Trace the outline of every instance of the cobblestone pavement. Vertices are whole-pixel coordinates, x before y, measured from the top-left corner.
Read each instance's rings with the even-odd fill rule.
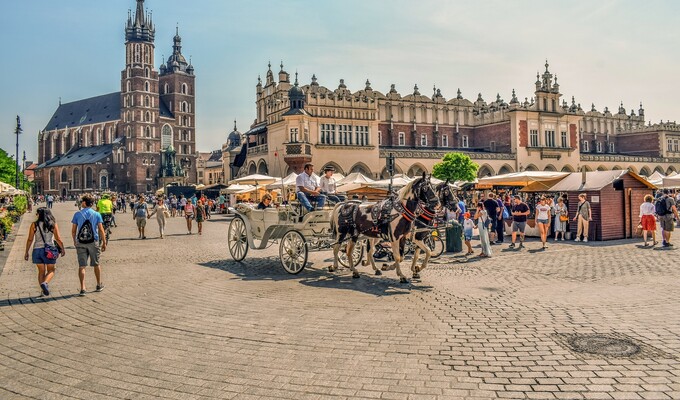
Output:
[[[30,219],[25,217],[0,280],[0,399],[28,398],[131,399],[199,399],[212,398],[257,399],[466,399],[470,398],[603,399],[680,399],[680,337],[678,252],[644,249],[631,241],[601,244],[553,243],[546,252],[530,250],[540,245],[530,241],[528,251],[514,252],[495,246],[493,259],[464,262],[464,258],[444,257],[424,271],[422,281],[401,285],[393,271],[377,278],[364,266],[361,279],[353,280],[347,270],[332,275],[325,270],[331,253],[311,253],[311,265],[298,276],[287,275],[278,264],[278,247],[250,252],[244,263],[231,262],[225,242],[226,218],[218,217],[205,223],[204,235],[186,235],[183,219],[170,219],[167,239],[159,240],[155,220],[148,221],[148,240],[138,240],[130,213],[120,215],[109,248],[102,257],[106,290],[79,298],[75,250],[71,247],[59,263],[50,298],[39,299],[34,267],[23,260],[23,244]],[[585,334],[602,334],[633,341],[634,355],[617,357],[572,351],[568,346]],[[70,233],[71,203],[54,206],[62,232]],[[94,289],[93,272],[88,270],[88,289]],[[616,351],[622,347],[614,345],[595,349]]]

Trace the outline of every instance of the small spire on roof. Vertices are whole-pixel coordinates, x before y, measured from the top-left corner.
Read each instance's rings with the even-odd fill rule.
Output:
[[[236,119],[234,119],[234,131],[237,131]]]

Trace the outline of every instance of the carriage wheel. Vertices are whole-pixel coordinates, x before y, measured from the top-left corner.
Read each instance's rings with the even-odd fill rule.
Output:
[[[362,259],[364,254],[365,247],[364,242],[357,242],[352,252],[352,258],[354,267],[358,266]],[[348,258],[345,251],[347,243],[342,248],[338,255],[338,260],[343,267],[348,267],[349,265]]]
[[[445,246],[443,240],[437,236],[430,235],[424,239],[425,243],[431,251],[431,258],[436,258],[440,256],[444,252]]]
[[[306,264],[308,255],[308,250],[304,238],[300,232],[292,230],[285,233],[281,241],[279,252],[281,263],[284,269],[291,274],[298,274],[303,270]]]
[[[242,261],[246,256],[249,248],[247,238],[246,227],[244,222],[241,217],[235,217],[230,223],[228,229],[228,236],[227,234],[229,251],[232,257],[236,261]]]

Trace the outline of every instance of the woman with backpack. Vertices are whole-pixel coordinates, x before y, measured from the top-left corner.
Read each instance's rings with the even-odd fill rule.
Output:
[[[50,210],[44,207],[39,207],[36,212],[37,220],[30,225],[29,230],[24,258],[25,260],[29,260],[29,249],[33,243],[32,257],[32,261],[36,266],[38,270],[38,283],[44,296],[49,296],[49,284],[55,273],[56,261],[59,255],[63,256],[65,254],[64,247],[55,218]]]

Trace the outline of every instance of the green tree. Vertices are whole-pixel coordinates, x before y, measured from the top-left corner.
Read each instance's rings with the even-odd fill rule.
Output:
[[[8,153],[3,149],[0,148],[0,181],[10,184],[14,186],[15,182],[16,170],[16,163],[13,158],[9,157]]]
[[[460,181],[474,181],[477,177],[476,175],[479,165],[472,161],[468,155],[461,153],[452,152],[445,155],[441,162],[435,164],[432,171],[432,175],[438,179],[447,180],[451,182]]]

